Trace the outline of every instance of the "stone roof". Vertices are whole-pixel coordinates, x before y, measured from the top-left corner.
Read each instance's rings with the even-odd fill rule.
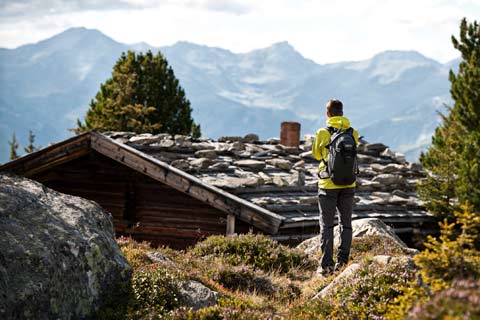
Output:
[[[249,134],[243,137],[220,137],[217,141],[207,138],[193,139],[187,136],[164,134],[138,134],[126,132],[106,132],[102,133],[120,143],[125,144],[197,177],[207,184],[218,187],[286,218],[281,228],[285,229],[318,225],[317,188],[317,171],[318,161],[313,158],[311,151],[313,135],[306,135],[299,147],[287,147],[280,144],[278,139],[260,140],[256,134]],[[358,155],[360,173],[358,177],[353,218],[376,217],[396,227],[399,232],[405,224],[425,221],[428,216],[415,191],[415,186],[425,173],[420,164],[407,162],[402,154],[393,151],[383,144],[361,141]]]

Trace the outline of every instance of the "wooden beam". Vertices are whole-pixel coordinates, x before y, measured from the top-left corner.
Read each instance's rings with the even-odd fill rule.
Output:
[[[45,148],[33,153],[29,154],[0,166],[0,171],[6,171],[11,172],[25,176],[30,177],[35,174],[46,170],[50,168],[77,158],[87,154],[91,151],[90,146],[90,133],[86,133],[81,135],[73,137],[64,141]]]
[[[226,235],[229,236],[234,235],[235,233],[235,216],[231,214],[228,214],[227,217],[227,222]]]

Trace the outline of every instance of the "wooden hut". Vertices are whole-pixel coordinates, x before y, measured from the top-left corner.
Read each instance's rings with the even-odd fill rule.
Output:
[[[0,171],[7,171],[36,180],[55,190],[95,201],[112,214],[117,235],[130,235],[138,240],[146,240],[156,245],[166,245],[176,248],[184,248],[209,235],[254,232],[263,232],[282,242],[295,243],[318,233],[318,211],[316,203],[316,163],[311,157],[305,145],[294,147],[284,147],[276,141],[259,141],[251,136],[245,139],[237,137],[225,138],[215,141],[209,139],[195,140],[183,136],[157,135],[135,135],[131,133],[106,133],[87,132],[0,166]],[[429,224],[433,221],[418,202],[414,192],[412,179],[421,175],[419,171],[386,155],[380,155],[374,148],[366,151],[361,156],[363,167],[359,182],[357,203],[353,218],[378,217],[394,227],[399,234],[411,232]],[[373,162],[379,166],[394,168],[403,175],[387,185],[380,184],[373,179],[383,173],[371,170]],[[386,193],[384,201],[373,201],[381,192]]]

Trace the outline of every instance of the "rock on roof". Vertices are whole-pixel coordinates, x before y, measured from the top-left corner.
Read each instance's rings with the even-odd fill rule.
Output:
[[[313,136],[307,134],[299,147],[287,147],[280,144],[278,139],[260,140],[256,134],[249,134],[244,137],[220,137],[217,141],[207,138],[193,139],[189,136],[164,134],[138,134],[127,132],[105,132],[104,134],[118,142],[123,143],[197,177],[206,183],[218,187],[278,214],[286,217],[283,229],[318,225],[317,188],[317,171],[318,161],[313,158],[311,151]],[[358,152],[360,174],[357,179],[357,188],[353,218],[376,217],[395,226],[398,231],[409,224],[424,221],[428,216],[415,191],[415,186],[425,173],[420,164],[407,162],[402,154],[393,151],[383,144],[361,141]]]

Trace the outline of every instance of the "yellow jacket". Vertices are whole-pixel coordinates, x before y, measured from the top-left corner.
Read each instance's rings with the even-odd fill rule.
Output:
[[[328,162],[328,150],[326,147],[330,142],[330,133],[326,128],[322,128],[317,131],[315,139],[312,146],[312,153],[316,160],[321,160],[318,169],[318,173],[325,169],[325,164],[323,160]],[[346,117],[340,116],[333,116],[335,117],[328,118],[325,125],[339,129],[345,130],[350,127],[350,121]],[[329,179],[319,179],[318,184],[319,188],[324,189],[330,189],[351,188],[356,186],[355,183],[345,186],[339,186],[335,184]],[[359,136],[358,131],[354,129],[353,136],[358,146]]]

